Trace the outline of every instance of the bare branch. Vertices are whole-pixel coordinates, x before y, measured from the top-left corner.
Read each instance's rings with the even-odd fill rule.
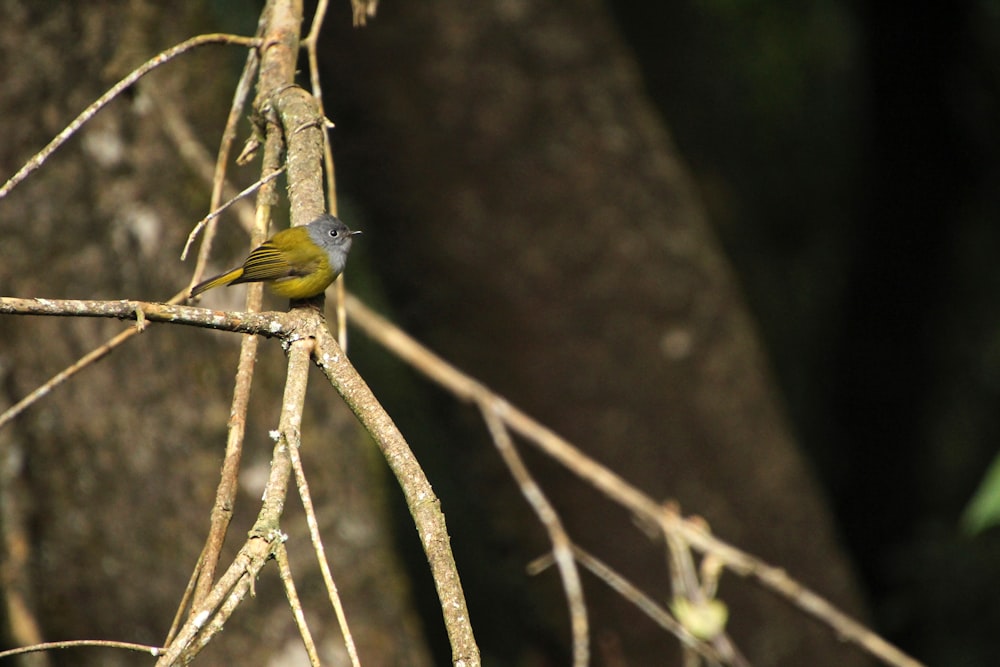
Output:
[[[451,644],[454,663],[474,667],[480,664],[479,650],[475,640],[466,602],[451,549],[445,518],[440,509],[440,503],[405,439],[358,372],[349,362],[329,330],[324,327],[317,331],[316,363],[377,444],[401,487],[430,566]]]
[[[570,612],[574,667],[585,667],[589,662],[589,638],[588,619],[582,585],[573,555],[572,543],[556,511],[531,475],[517,451],[502,418],[503,404],[480,403],[480,408],[493,440],[509,470],[548,534],[552,544],[552,555],[560,574]]]
[[[231,614],[248,593],[252,592],[253,583],[266,561],[273,557],[286,538],[279,528],[280,518],[283,512],[291,468],[287,435],[300,433],[302,411],[307,383],[309,360],[313,342],[308,338],[299,338],[288,345],[289,366],[275,446],[272,454],[270,474],[264,490],[262,505],[249,538],[225,573],[200,605],[195,605],[190,616],[162,657],[157,663],[157,667],[168,667],[192,659],[223,627]]]
[[[282,542],[276,552],[276,561],[278,565],[279,573],[295,622],[303,641],[310,663],[311,667],[320,667],[319,656],[299,598],[291,571],[286,548]]]
[[[130,73],[84,110],[74,120],[40,151],[26,162],[0,189],[0,199],[4,198],[15,187],[40,166],[85,123],[112,100],[147,73],[189,50],[207,44],[233,44],[245,46],[258,46],[259,40],[255,38],[224,34],[207,34],[194,37],[160,53]]]
[[[305,511],[308,530],[331,604],[334,609],[344,639],[347,652],[353,667],[361,667],[356,646],[348,624],[344,607],[330,569],[323,544],[311,496],[299,453],[299,441],[291,441],[289,452],[299,494]]]
[[[708,659],[722,662],[723,657],[712,648],[692,635],[664,608],[633,584],[610,567],[575,544],[573,550],[574,556],[581,565],[634,605],[655,622],[680,640],[682,644]]]
[[[72,648],[86,647],[115,648],[150,654],[155,657],[159,655],[162,649],[158,647],[133,643],[107,640],[70,640],[68,641],[50,642],[0,651],[0,659],[36,652]]]
[[[69,379],[85,368],[95,363],[111,352],[117,346],[139,333],[137,327],[130,327],[113,337],[108,341],[85,355],[71,365],[61,371],[6,410],[0,416],[0,430],[30,406],[48,394],[55,388]]]
[[[212,193],[209,206],[210,210],[216,208],[221,200],[226,180],[226,170],[236,136],[238,123],[250,94],[259,65],[259,56],[257,48],[248,51],[246,62],[235,90],[217,155],[212,180]],[[216,223],[209,223],[204,234],[192,280],[194,282],[200,281],[209,257],[214,239],[216,227]],[[262,15],[258,29],[258,35],[262,31],[264,19]],[[246,224],[247,229],[252,232],[252,224]]]
[[[316,101],[319,115],[323,122],[322,126],[323,144],[323,160],[326,176],[326,189],[328,196],[327,210],[336,217],[337,213],[336,182],[334,164],[329,132],[331,125],[326,119],[318,62],[317,50],[319,35],[328,6],[328,0],[319,0],[313,18],[308,36],[303,40],[303,44],[306,48],[309,66],[311,92]]]
[[[181,260],[186,259],[187,254],[191,245],[197,236],[206,225],[211,221],[215,219],[231,206],[243,198],[255,192],[264,185],[270,182],[284,172],[284,168],[280,168],[255,182],[226,202],[213,210],[198,223],[190,233],[181,254]],[[192,286],[196,283],[192,280]]]
[[[288,189],[289,199],[292,204],[292,222],[296,225],[306,224],[326,211],[322,172],[323,146],[323,124],[316,99],[309,93],[296,85],[287,85],[277,92],[271,100],[283,126],[288,149],[287,167],[288,171]]]
[[[348,296],[347,306],[352,322],[407,363],[458,397],[471,403],[498,402],[505,405],[503,419],[507,426],[575,474],[636,515],[661,527],[664,534],[677,533],[698,552],[713,554],[735,573],[756,580],[769,590],[829,626],[841,637],[887,663],[901,667],[920,667],[920,663],[839,610],[830,603],[792,578],[782,569],[773,567],[711,535],[699,522],[688,521],[661,505],[555,433],[506,401],[481,383],[461,372],[375,313],[353,296]]]
[[[136,321],[140,316],[151,322],[167,322],[231,332],[275,337],[290,334],[288,327],[295,325],[286,313],[272,312],[256,313],[212,310],[199,307],[175,305],[165,303],[124,300],[105,301],[97,300],[75,300],[32,298],[0,297],[0,314],[38,315],[107,318]]]
[[[209,595],[235,505],[251,388],[256,365],[259,340],[253,336],[242,339],[230,410],[225,456],[211,516],[210,528],[200,562],[199,573],[193,596],[192,609],[196,607]],[[214,171],[212,203],[217,204],[225,181],[226,159],[230,153],[235,134],[238,114],[249,94],[252,75],[257,71],[258,61],[255,51],[248,58],[235,93]],[[250,231],[251,245],[256,246],[266,238],[271,216],[271,205],[276,199],[274,178],[262,180],[258,193],[254,218]],[[261,170],[267,174],[276,174],[284,170],[280,163],[283,144],[279,135],[271,131],[267,137]],[[207,260],[216,224],[210,223],[199,252],[199,259],[192,278],[192,284],[197,279]],[[251,284],[246,291],[245,311],[255,313],[261,311],[264,289],[258,284]],[[269,13],[264,11],[257,31],[261,33],[268,27],[265,18]]]
[[[253,583],[266,562],[274,556],[274,551],[284,538],[279,530],[265,535],[254,535],[242,548],[226,571],[200,606],[196,608],[181,628],[173,642],[165,648],[161,657],[156,663],[157,667],[170,667],[181,663],[181,656],[190,651],[196,652],[219,631],[234,609],[251,589]]]
[[[226,534],[233,515],[238,486],[238,479],[249,405],[252,380],[256,363],[259,338],[250,336],[242,339],[228,424],[226,449],[211,515],[209,534],[200,561],[199,573],[192,604],[196,606],[206,597],[213,582]],[[248,296],[248,306],[259,308],[261,296],[258,290],[255,296]]]

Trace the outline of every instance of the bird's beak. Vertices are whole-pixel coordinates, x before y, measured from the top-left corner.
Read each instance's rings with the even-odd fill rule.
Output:
[[[361,230],[354,230],[351,232],[351,236],[364,234],[363,233]]]

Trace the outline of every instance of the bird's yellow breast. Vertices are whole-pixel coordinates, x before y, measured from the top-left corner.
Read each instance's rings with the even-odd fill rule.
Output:
[[[303,276],[289,276],[267,283],[273,293],[291,299],[305,299],[313,297],[323,292],[333,281],[336,277],[325,257],[323,257],[316,269]]]

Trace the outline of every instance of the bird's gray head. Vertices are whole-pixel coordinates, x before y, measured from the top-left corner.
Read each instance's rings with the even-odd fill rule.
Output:
[[[345,268],[348,254],[351,248],[353,235],[362,233],[358,231],[352,231],[339,219],[329,214],[325,214],[306,225],[312,240],[327,252],[331,266],[336,274],[341,273]]]

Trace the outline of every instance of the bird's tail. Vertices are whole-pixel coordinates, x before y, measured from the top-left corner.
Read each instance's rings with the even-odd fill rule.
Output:
[[[201,293],[219,286],[230,284],[242,276],[243,272],[242,266],[228,272],[214,277],[202,282],[195,286],[190,290],[189,297],[194,297]]]

